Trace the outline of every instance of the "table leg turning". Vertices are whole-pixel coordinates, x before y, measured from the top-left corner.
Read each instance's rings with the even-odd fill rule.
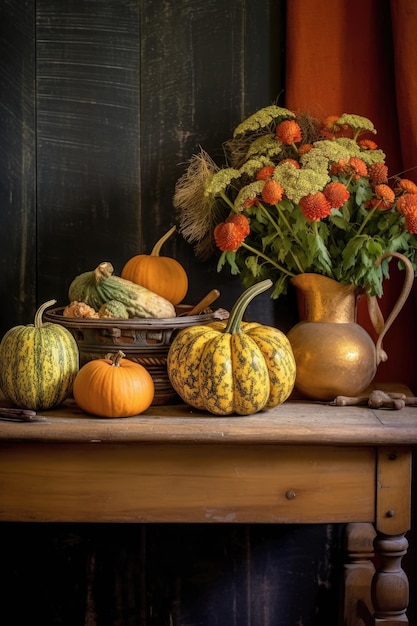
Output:
[[[376,534],[373,524],[369,523],[348,523],[345,529],[344,536],[344,547],[346,554],[346,560],[344,568],[343,619],[342,626],[357,626],[372,625],[373,611],[371,596],[371,585],[375,573],[374,556],[374,541]]]
[[[376,570],[372,582],[372,600],[374,608],[375,625],[393,626],[409,624],[406,614],[409,601],[409,584],[407,576],[402,567],[402,558],[407,553],[408,542],[404,534],[396,536],[386,536],[379,533],[374,541],[376,561]]]

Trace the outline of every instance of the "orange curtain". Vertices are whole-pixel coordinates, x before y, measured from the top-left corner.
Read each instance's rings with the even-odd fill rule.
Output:
[[[287,30],[285,106],[295,111],[307,111],[319,117],[344,113],[356,113],[372,120],[378,132],[375,139],[387,156],[386,161],[391,175],[399,173],[417,182],[417,0],[291,0],[287,0]],[[384,345],[389,359],[378,367],[377,380],[407,383],[417,394],[417,298],[410,297],[401,313],[387,333]],[[403,275],[391,261],[391,279],[385,282],[384,293],[380,305],[386,319],[401,290]],[[360,322],[373,334],[364,310],[360,310]]]

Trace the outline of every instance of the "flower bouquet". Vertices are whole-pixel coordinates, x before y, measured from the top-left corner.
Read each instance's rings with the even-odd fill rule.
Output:
[[[345,114],[318,120],[306,114],[297,114],[285,108],[271,105],[256,112],[237,126],[231,139],[224,144],[224,162],[218,166],[203,149],[190,159],[185,172],[177,182],[174,197],[174,205],[179,213],[179,230],[187,241],[194,245],[197,257],[203,259],[218,252],[218,271],[228,264],[232,274],[239,274],[244,287],[269,277],[274,282],[273,299],[286,292],[290,279],[299,273],[312,272],[327,276],[343,283],[354,284],[370,296],[381,296],[383,279],[389,277],[388,260],[376,266],[375,261],[385,252],[400,252],[408,257],[417,273],[417,185],[410,180],[396,176],[389,178],[384,153],[374,141],[375,129],[370,119],[354,114]]]

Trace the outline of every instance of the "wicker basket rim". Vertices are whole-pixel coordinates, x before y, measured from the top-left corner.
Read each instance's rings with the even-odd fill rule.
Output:
[[[127,319],[115,318],[106,318],[106,320],[93,318],[76,318],[64,317],[62,313],[65,307],[57,307],[44,312],[43,319],[46,322],[58,323],[65,327],[75,329],[98,328],[126,328],[138,330],[151,329],[175,329],[189,326],[197,324],[203,324],[226,319],[229,317],[229,312],[224,309],[220,308],[208,313],[201,313],[197,315],[187,316],[179,316],[171,318],[131,318]],[[184,313],[187,309],[187,305],[182,305]]]

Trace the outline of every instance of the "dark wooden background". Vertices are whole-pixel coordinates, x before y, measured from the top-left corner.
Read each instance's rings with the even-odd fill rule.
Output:
[[[150,251],[157,239],[176,221],[171,196],[186,161],[201,145],[214,156],[243,117],[276,100],[283,105],[285,0],[2,0],[0,9],[0,258],[2,270],[0,336],[13,325],[31,323],[37,305],[52,298],[66,305],[68,287],[74,276],[108,259],[118,271],[133,254]],[[341,555],[340,528],[335,526],[149,526],[1,524],[0,551],[3,577],[0,620],[10,626],[37,623],[49,626],[335,626]],[[220,305],[228,309],[242,290],[235,278],[216,273],[215,262],[198,263],[189,245],[176,235],[167,243],[163,253],[176,257],[188,270],[190,286],[186,301],[193,304],[213,286],[221,290]],[[286,332],[296,320],[293,297],[283,298],[275,307],[266,294],[251,305],[250,315],[267,324],[273,321]]]
[[[0,258],[3,269],[0,296],[2,304],[0,336],[14,324],[31,322],[37,305],[55,297],[60,305],[66,304],[69,284],[77,274],[93,269],[102,261],[111,260],[118,274],[131,255],[150,252],[154,243],[177,221],[172,202],[176,181],[185,170],[185,163],[201,145],[212,154],[221,154],[221,144],[244,116],[277,99],[283,90],[284,1],[268,0],[52,0],[5,0],[1,3],[0,202],[2,217],[0,225]],[[162,253],[176,257],[186,267],[191,282],[186,302],[195,302],[214,286],[221,290],[219,305],[229,308],[241,290],[237,280],[216,272],[215,260],[208,263],[197,262],[191,247],[177,234],[165,245]],[[276,313],[267,294],[251,307],[267,322]],[[279,303],[279,314],[286,329],[293,323],[292,299]]]

